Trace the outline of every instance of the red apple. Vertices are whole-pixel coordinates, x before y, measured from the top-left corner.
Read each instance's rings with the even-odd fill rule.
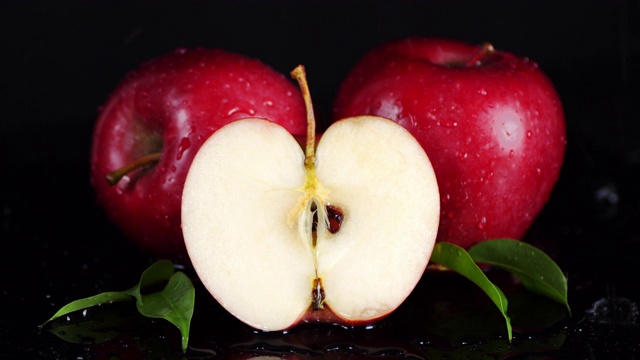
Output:
[[[535,62],[509,53],[495,50],[490,44],[479,46],[445,39],[409,38],[384,44],[365,55],[346,77],[337,95],[333,112],[334,119],[365,114],[385,117],[400,123],[417,138],[432,161],[438,180],[441,198],[441,221],[437,240],[451,242],[466,248],[487,239],[505,237],[520,239],[548,200],[559,175],[566,146],[565,121],[560,99],[552,83]]]
[[[198,149],[209,136],[226,124],[245,117],[260,118],[275,121],[293,134],[305,135],[306,131],[306,119],[304,103],[298,89],[292,80],[258,60],[222,50],[197,48],[179,50],[148,61],[127,76],[104,104],[95,127],[91,152],[91,184],[95,189],[99,204],[103,206],[109,218],[132,240],[144,250],[158,257],[181,259],[186,255],[180,221],[182,192],[187,172]]]

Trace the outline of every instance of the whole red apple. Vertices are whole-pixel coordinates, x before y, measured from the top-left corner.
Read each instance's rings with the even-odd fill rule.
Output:
[[[304,135],[306,131],[306,119],[304,103],[298,89],[291,80],[260,61],[219,49],[181,49],[148,61],[127,75],[104,104],[94,129],[91,157],[91,183],[97,194],[97,200],[111,220],[132,240],[144,250],[156,256],[183,259],[186,254],[181,228],[180,215],[182,191],[187,172],[197,151],[205,140],[223,125],[242,118],[255,117],[276,121],[291,133]]]
[[[489,43],[479,46],[446,39],[407,38],[382,45],[364,56],[346,77],[337,95],[333,111],[334,119],[363,114],[383,116],[400,123],[418,139],[433,163],[441,193],[441,218],[438,241],[448,241],[467,248],[486,239],[506,237],[520,239],[548,200],[559,175],[566,146],[565,121],[560,99],[552,83],[534,61],[496,50]]]

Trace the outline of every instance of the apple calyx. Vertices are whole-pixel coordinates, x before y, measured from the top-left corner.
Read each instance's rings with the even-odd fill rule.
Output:
[[[131,172],[137,169],[147,166],[154,165],[160,160],[162,152],[154,152],[136,159],[130,163],[109,173],[105,177],[108,184],[112,186],[117,184],[122,178]]]

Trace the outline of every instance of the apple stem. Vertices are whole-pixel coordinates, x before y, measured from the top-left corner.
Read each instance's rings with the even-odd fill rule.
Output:
[[[487,60],[496,53],[495,49],[491,43],[485,41],[474,56],[467,62],[465,66],[467,67],[480,66],[483,62]]]
[[[106,179],[107,183],[112,186],[116,184],[127,174],[136,169],[140,168],[144,166],[158,162],[161,156],[161,152],[154,152],[141,157],[126,165],[107,174]]]
[[[315,132],[316,124],[312,102],[306,75],[305,67],[303,65],[299,65],[291,72],[291,76],[296,79],[300,87],[305,104],[307,115],[307,135],[305,153],[305,168],[313,167],[315,162]]]

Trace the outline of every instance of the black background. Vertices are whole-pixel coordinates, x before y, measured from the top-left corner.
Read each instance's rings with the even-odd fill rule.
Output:
[[[564,105],[568,131],[568,145],[564,169],[553,196],[534,227],[552,235],[558,260],[573,287],[590,286],[590,295],[575,302],[588,304],[600,298],[627,298],[639,302],[637,282],[640,245],[640,110],[640,6],[638,0],[607,1],[324,1],[114,2],[35,2],[3,1],[0,8],[0,238],[2,242],[0,290],[0,358],[12,358],[35,347],[38,341],[51,341],[36,328],[59,307],[76,298],[129,287],[152,260],[130,245],[97,207],[89,183],[88,156],[93,126],[100,105],[125,74],[142,62],[180,47],[218,47],[256,57],[285,74],[300,63],[306,65],[314,101],[322,120],[326,121],[339,83],[363,53],[386,41],[411,36],[446,37],[476,43],[490,41],[496,48],[535,59],[557,87]],[[49,357],[66,358],[59,342],[49,342]],[[625,349],[627,344],[614,343],[613,348]],[[584,315],[579,306],[576,321]],[[635,331],[640,321],[635,313]]]

